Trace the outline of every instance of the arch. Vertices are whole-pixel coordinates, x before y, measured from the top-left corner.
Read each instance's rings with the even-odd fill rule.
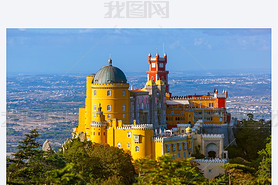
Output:
[[[206,153],[209,158],[213,158],[217,157],[217,153],[218,149],[217,145],[214,143],[209,143],[206,147]]]

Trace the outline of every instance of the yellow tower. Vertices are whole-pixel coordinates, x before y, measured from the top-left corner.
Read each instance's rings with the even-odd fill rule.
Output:
[[[101,103],[104,114],[107,120],[118,119],[123,121],[123,124],[128,124],[130,121],[130,93],[128,89],[129,85],[127,82],[125,74],[117,67],[112,66],[112,59],[108,59],[109,63],[107,66],[103,66],[96,74],[91,84],[91,90],[86,93],[91,93],[90,97],[92,102],[86,104],[92,108],[88,111],[91,112],[91,121],[96,121],[97,104]]]
[[[151,143],[153,135],[153,125],[151,124],[136,124],[136,121],[134,121],[134,125],[131,126],[131,130],[132,134],[131,143],[132,147],[131,148],[131,154],[134,160],[135,160],[146,157],[151,158],[152,158],[152,143]]]
[[[98,111],[97,110],[96,115],[95,122],[94,120],[91,124],[91,135],[88,135],[87,138],[91,140],[94,143],[102,144],[106,144],[107,128],[106,130],[107,126],[105,119],[105,115],[104,117],[102,110],[101,112],[101,104],[99,104]]]

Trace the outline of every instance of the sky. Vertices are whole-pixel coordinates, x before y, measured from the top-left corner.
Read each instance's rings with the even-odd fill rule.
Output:
[[[231,71],[256,72],[265,72],[270,73],[271,69],[271,29],[169,29],[124,29],[114,28],[112,29],[7,29],[7,74],[58,74],[84,73],[88,74],[95,73],[104,65],[107,65],[109,57],[111,57],[114,65],[126,72],[143,72],[148,70],[148,54],[151,53],[154,57],[157,52],[161,55],[166,51],[168,59],[167,68],[170,71],[196,71],[202,73],[210,73]]]

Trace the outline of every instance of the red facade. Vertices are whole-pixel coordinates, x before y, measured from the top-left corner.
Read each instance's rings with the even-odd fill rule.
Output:
[[[163,80],[166,86],[166,92],[169,93],[168,76],[169,71],[166,71],[167,57],[167,56],[165,53],[163,57],[160,57],[158,53],[157,53],[155,57],[151,57],[151,54],[149,54],[148,59],[148,61],[150,65],[150,69],[151,70],[147,71],[148,76],[148,80],[149,80],[153,79],[156,83],[157,80]]]

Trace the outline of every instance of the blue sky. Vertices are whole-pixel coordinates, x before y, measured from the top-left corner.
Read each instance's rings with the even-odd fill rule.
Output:
[[[153,56],[158,51],[162,56],[163,52],[163,44],[168,57],[167,69],[171,71],[199,71],[202,73],[213,73],[219,71],[255,71],[270,72],[271,68],[271,29],[119,29],[114,29],[7,29],[7,70],[8,74],[18,73],[27,74],[47,74],[58,73],[62,74],[75,73],[95,73],[101,66],[106,65],[110,55],[114,65],[120,68],[125,72],[143,72],[148,70],[148,54],[150,51]]]

